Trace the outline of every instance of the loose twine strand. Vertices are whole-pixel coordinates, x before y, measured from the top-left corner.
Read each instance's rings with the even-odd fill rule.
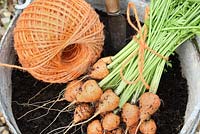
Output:
[[[144,78],[143,73],[144,68],[145,54],[145,50],[147,50],[161,58],[167,61],[168,59],[168,57],[165,57],[149,47],[148,46],[145,41],[146,41],[147,36],[148,32],[148,29],[146,25],[144,23],[143,30],[139,20],[138,13],[135,4],[131,2],[128,3],[127,12],[127,19],[130,26],[138,33],[139,37],[138,39],[136,36],[133,36],[133,38],[135,41],[139,46],[139,48],[135,51],[133,52],[126,58],[122,64],[122,66],[120,69],[120,76],[125,83],[131,85],[131,84],[135,84],[141,80],[146,89],[150,89],[150,85],[148,84]],[[123,73],[123,71],[132,58],[137,55],[138,55],[138,67],[139,75],[136,80],[130,81],[126,79]],[[137,26],[135,26],[132,22],[130,18],[130,9],[132,9],[135,16],[136,22],[137,22]],[[145,16],[144,20],[146,21],[148,19],[149,13],[149,7],[147,6],[145,10]]]

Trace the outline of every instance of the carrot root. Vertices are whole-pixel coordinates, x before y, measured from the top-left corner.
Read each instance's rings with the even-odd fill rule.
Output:
[[[53,124],[63,111],[65,111],[67,108],[75,103],[75,101],[71,103],[66,107],[61,110],[54,119],[47,127],[42,130],[40,134],[41,134],[46,130]]]

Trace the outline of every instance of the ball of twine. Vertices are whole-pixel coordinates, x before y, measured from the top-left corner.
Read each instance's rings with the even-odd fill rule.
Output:
[[[103,24],[101,23],[97,14],[89,4],[83,0],[35,0],[26,8],[20,16],[16,24],[14,31],[14,46],[17,52],[20,62],[24,68],[36,78],[43,81],[47,82],[56,83],[64,83],[74,79],[78,77],[84,73],[90,65],[96,61],[102,51],[104,42],[103,28]]]

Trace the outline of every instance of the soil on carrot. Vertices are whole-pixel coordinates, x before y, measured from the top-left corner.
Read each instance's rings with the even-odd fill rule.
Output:
[[[47,115],[47,110],[43,109],[38,109],[28,114],[20,119],[16,119],[18,118],[36,107],[31,106],[26,104],[22,105],[17,104],[17,102],[21,104],[23,103],[27,103],[30,98],[37,94],[40,90],[46,88],[41,93],[30,101],[30,103],[40,102],[44,101],[49,100],[59,95],[60,91],[61,91],[65,88],[66,84],[51,84],[42,82],[35,79],[29,74],[25,72],[17,70],[13,70],[12,76],[13,96],[12,95],[13,102],[12,104],[13,112],[20,130],[21,130],[22,134],[38,134],[48,126],[53,120],[59,112],[54,110],[49,111]],[[168,67],[165,67],[166,71],[163,73],[158,91],[158,94],[162,100],[162,104],[158,112],[153,116],[158,126],[157,134],[178,134],[183,125],[184,121],[184,114],[186,109],[187,99],[187,84],[186,80],[182,77],[180,63],[176,54],[170,57],[170,60],[172,64],[172,68]],[[66,126],[72,121],[73,117],[73,112],[71,111],[60,113],[58,119],[43,133],[47,133],[52,130],[57,128]],[[101,12],[97,12],[100,13],[102,22],[105,24],[105,33],[106,37],[105,42],[105,51],[103,52],[103,56],[112,55],[116,53],[111,44],[109,37],[110,37],[110,33],[108,29],[108,21],[109,17],[105,14]],[[85,133],[85,126],[81,126],[73,129],[68,133],[75,134]],[[51,108],[56,109],[63,109],[69,103],[65,102],[58,102]],[[127,23],[127,37],[124,43],[131,39],[134,33]],[[42,115],[46,115],[37,119],[36,118]],[[46,105],[47,108],[51,105]],[[45,104],[44,103],[38,104],[39,105]],[[51,133],[55,134],[55,132]]]

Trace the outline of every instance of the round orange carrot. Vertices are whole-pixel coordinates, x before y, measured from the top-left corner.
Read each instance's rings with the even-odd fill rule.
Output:
[[[157,129],[155,121],[152,119],[150,119],[150,120],[142,122],[142,125],[141,123],[139,130],[140,128],[140,132],[142,132],[144,134],[156,134],[156,131]]]
[[[89,124],[87,128],[87,134],[103,134],[103,129],[99,120],[95,120],[90,123]]]
[[[106,77],[109,73],[109,71],[105,62],[101,59],[97,61],[92,67],[91,72],[90,70],[89,75],[91,78],[100,80]]]
[[[161,102],[159,96],[155,94],[150,92],[145,92],[147,93],[143,93],[139,99],[140,116],[140,120],[143,121],[149,119],[151,115],[152,115],[159,109]]]
[[[127,127],[129,127],[137,123],[138,123],[139,119],[139,110],[138,106],[134,105],[129,104],[131,103],[128,103],[124,104],[124,105],[122,109],[122,116],[123,122],[125,122]]]
[[[99,105],[98,105],[96,113],[102,113],[112,111],[118,107],[120,99],[111,89],[109,89],[105,91],[101,97],[99,101]]]
[[[130,126],[128,130],[128,133],[131,134],[136,134],[136,132],[138,124],[133,124],[135,125]]]
[[[116,129],[112,131],[112,134],[123,134],[123,129],[119,127],[119,128]]]
[[[74,123],[76,123],[87,119],[92,116],[92,115],[94,111],[94,110],[89,104],[83,103],[81,104],[80,104],[75,108],[74,115]]]
[[[120,127],[111,131],[106,131],[105,134],[124,134],[123,129]]]
[[[102,95],[98,103],[98,106],[96,107],[96,111],[92,117],[86,121],[83,122],[76,125],[87,123],[88,122],[100,114],[103,113],[109,112],[114,110],[118,107],[120,99],[119,98],[113,91],[109,89],[110,90],[106,90]]]
[[[103,93],[102,89],[100,88],[95,80],[89,80],[87,81],[82,85],[81,90],[82,91],[78,92],[77,97],[76,95],[77,102],[94,102],[98,101]]]
[[[102,125],[104,130],[110,131],[115,129],[118,128],[118,127],[120,123],[120,117],[117,115],[113,113],[109,113],[107,114],[106,114],[102,121]]]
[[[66,88],[64,94],[65,101],[66,99],[68,102],[72,102],[75,101],[76,97],[76,96],[80,90],[83,83],[83,82],[78,80],[74,80],[70,82],[69,83]]]

